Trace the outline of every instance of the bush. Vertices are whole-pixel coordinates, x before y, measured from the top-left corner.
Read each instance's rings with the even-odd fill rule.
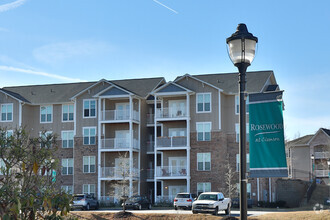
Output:
[[[258,201],[258,207],[269,208],[284,208],[286,204],[286,202],[285,201],[269,202],[262,201]]]

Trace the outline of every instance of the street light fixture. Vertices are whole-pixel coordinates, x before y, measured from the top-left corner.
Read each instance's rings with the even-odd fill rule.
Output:
[[[252,62],[255,56],[255,50],[257,41],[258,43],[258,38],[249,33],[245,24],[239,24],[237,28],[236,32],[226,39],[228,46],[229,55],[234,65],[238,68],[239,72],[239,97],[240,109],[239,113],[240,135],[239,147],[240,161],[240,171],[239,175],[240,185],[240,219],[247,220],[247,194],[246,163],[246,97],[245,93],[246,77],[246,72],[247,68]]]

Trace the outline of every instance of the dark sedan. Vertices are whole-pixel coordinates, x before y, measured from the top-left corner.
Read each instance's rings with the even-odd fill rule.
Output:
[[[133,196],[129,198],[128,198],[125,203],[126,209],[137,209],[141,210],[142,208],[151,209],[151,203],[147,198],[146,196]]]

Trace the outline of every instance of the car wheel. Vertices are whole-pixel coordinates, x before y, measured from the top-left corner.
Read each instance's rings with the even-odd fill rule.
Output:
[[[142,209],[142,205],[140,204],[139,203],[138,209],[141,210]]]
[[[178,207],[176,206],[173,208],[176,210],[178,210]]]
[[[218,207],[216,207],[213,214],[214,215],[216,216],[217,215],[219,210],[218,211]]]
[[[230,214],[230,205],[228,203],[228,206],[226,210],[225,209],[225,214],[228,215]]]
[[[151,210],[152,206],[151,208],[151,204],[148,204],[148,209]]]
[[[193,214],[197,214],[199,213],[193,210],[192,211]]]

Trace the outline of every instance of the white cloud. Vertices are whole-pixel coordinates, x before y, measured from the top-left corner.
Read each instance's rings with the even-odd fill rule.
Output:
[[[22,5],[27,1],[25,0],[19,0],[9,3],[1,5],[0,6],[0,13],[3,12],[16,8]]]
[[[39,61],[49,64],[56,64],[67,61],[70,59],[73,59],[77,57],[81,58],[83,56],[89,56],[98,55],[108,50],[109,46],[105,43],[101,42],[87,41],[75,41],[73,42],[64,42],[45,45],[41,47],[35,49],[33,52],[34,57]]]
[[[57,79],[65,81],[73,82],[80,81],[86,81],[76,78],[72,78],[59,75],[55,74],[47,73],[48,72],[34,71],[34,70],[18,68],[9,66],[0,65],[0,70],[11,72],[16,72],[28,74],[42,76]]]

